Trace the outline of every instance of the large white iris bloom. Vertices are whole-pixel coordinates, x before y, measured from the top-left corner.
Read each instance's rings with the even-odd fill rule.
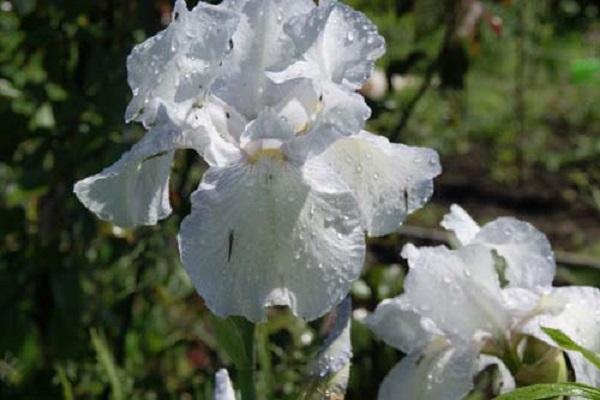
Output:
[[[266,307],[277,305],[289,306],[295,314],[310,320],[321,316],[344,298],[352,281],[360,275],[365,252],[364,231],[377,236],[395,231],[409,213],[422,206],[432,194],[432,179],[441,172],[436,152],[392,143],[385,139],[362,130],[370,111],[363,98],[354,91],[369,77],[375,60],[383,54],[385,42],[365,16],[336,1],[321,1],[318,7],[310,0],[226,0],[217,6],[200,3],[190,12],[183,0],[177,0],[170,27],[134,48],[128,60],[129,83],[134,94],[125,118],[143,123],[150,132],[115,164],[96,175],[78,182],[74,189],[80,200],[101,218],[123,227],[154,224],[170,215],[169,175],[175,149],[194,149],[211,166],[191,199],[192,211],[182,224],[179,239],[181,257],[192,281],[212,311],[221,316],[242,315],[255,322],[266,318]]]
[[[473,378],[478,371],[491,364],[498,364],[505,391],[515,387],[515,382],[509,370],[511,356],[518,357],[519,343],[529,335],[545,341],[552,346],[557,346],[540,328],[545,327],[560,329],[580,344],[598,352],[600,347],[600,290],[589,287],[574,287],[556,288],[551,286],[555,270],[553,253],[546,237],[531,225],[512,218],[499,218],[481,227],[461,208],[455,205],[441,224],[454,232],[462,246],[452,251],[445,246],[417,248],[408,244],[402,253],[408,260],[410,269],[405,282],[405,292],[396,298],[382,302],[367,320],[368,325],[385,342],[407,354],[387,376],[380,387],[379,400],[418,398],[426,400],[461,400],[473,387]],[[599,386],[600,372],[577,352],[567,352],[578,382]]]

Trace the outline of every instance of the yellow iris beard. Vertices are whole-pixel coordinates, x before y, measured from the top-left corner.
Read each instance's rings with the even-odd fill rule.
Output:
[[[262,158],[268,157],[278,161],[283,162],[287,160],[286,156],[283,153],[280,149],[274,148],[269,148],[265,149],[262,149],[253,154],[248,156],[248,159],[250,163],[254,164]]]

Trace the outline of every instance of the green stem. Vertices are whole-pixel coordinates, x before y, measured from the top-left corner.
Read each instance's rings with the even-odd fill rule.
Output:
[[[238,383],[242,396],[242,400],[256,400],[256,388],[255,369],[239,369],[238,372]]]
[[[242,338],[246,355],[246,361],[244,366],[238,366],[238,383],[242,396],[242,400],[257,400],[256,381],[256,325],[242,318],[234,317],[232,319],[238,330]]]

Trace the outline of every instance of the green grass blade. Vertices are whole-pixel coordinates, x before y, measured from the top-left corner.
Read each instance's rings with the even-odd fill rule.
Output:
[[[117,369],[114,359],[103,334],[98,332],[94,329],[90,329],[90,333],[93,347],[96,353],[97,360],[107,376],[109,381],[113,400],[124,400],[125,398],[122,384],[118,376]]]
[[[566,350],[575,351],[580,353],[590,362],[600,369],[600,354],[590,350],[578,344],[574,341],[562,331],[557,329],[542,327],[541,329],[560,347]]]
[[[559,396],[577,396],[585,399],[596,400],[600,400],[600,390],[586,385],[575,383],[554,383],[550,384],[539,384],[520,388],[508,393],[495,398],[495,400],[539,400],[553,398]]]
[[[68,378],[65,370],[61,365],[56,367],[58,377],[63,393],[63,400],[74,400],[73,388],[71,383]]]

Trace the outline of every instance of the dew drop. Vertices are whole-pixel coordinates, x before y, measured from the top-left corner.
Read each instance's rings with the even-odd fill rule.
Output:
[[[346,39],[348,44],[351,44],[354,40],[355,39],[354,35],[355,34],[351,31],[347,33]]]

